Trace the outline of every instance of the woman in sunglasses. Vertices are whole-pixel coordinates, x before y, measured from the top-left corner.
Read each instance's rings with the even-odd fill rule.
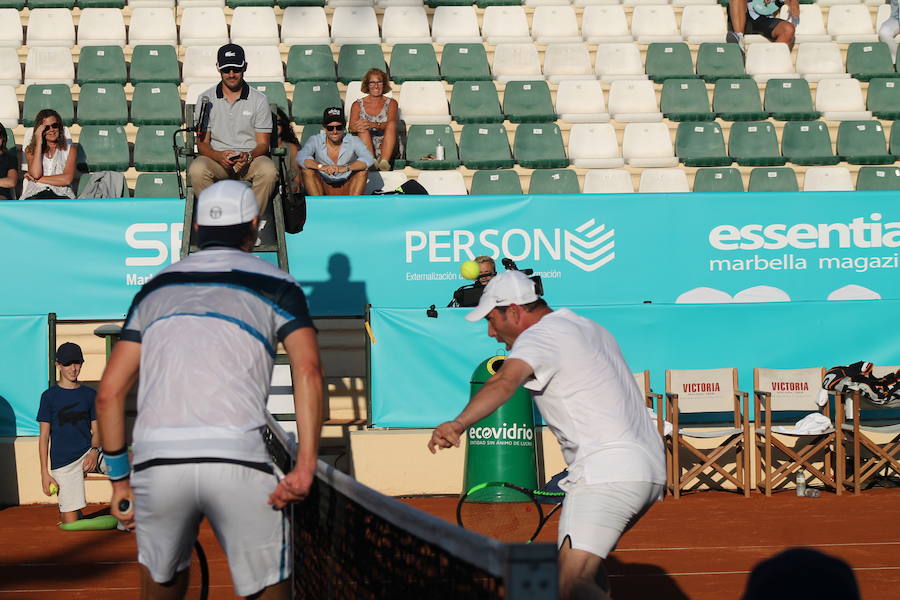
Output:
[[[64,124],[59,114],[51,109],[43,109],[36,115],[32,139],[24,151],[28,169],[25,174],[21,199],[53,199],[76,198],[71,186],[76,168],[76,145],[68,143],[64,134]]]
[[[390,161],[394,157],[398,144],[398,105],[396,101],[384,95],[391,90],[387,74],[380,69],[372,68],[366,73],[361,82],[360,88],[366,95],[353,103],[350,110],[349,131],[360,138],[366,145],[377,161],[375,166],[382,171],[391,171]]]

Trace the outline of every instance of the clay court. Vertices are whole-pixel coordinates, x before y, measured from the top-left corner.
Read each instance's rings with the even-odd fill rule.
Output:
[[[895,518],[899,491],[894,489],[869,489],[859,496],[824,493],[820,498],[798,498],[789,491],[766,498],[759,493],[748,499],[726,492],[702,492],[658,503],[624,538],[608,563],[615,600],[661,599],[724,600],[739,598],[750,570],[760,560],[791,546],[809,546],[847,561],[853,567],[864,598],[870,600],[895,598],[900,587],[900,520]],[[0,556],[0,599],[114,600],[137,597],[137,571],[134,536],[116,531],[84,532],[61,532],[55,528],[55,506],[25,506],[0,509],[0,536],[4,541]],[[205,524],[199,537],[206,551],[211,575],[210,599],[233,598],[226,562],[209,528]],[[451,521],[456,499],[451,497],[403,498],[407,503]],[[539,541],[553,541],[555,534],[555,517],[540,534]],[[802,586],[802,579],[785,584]]]

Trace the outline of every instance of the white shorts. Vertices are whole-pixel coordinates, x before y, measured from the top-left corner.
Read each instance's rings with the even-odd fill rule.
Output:
[[[661,499],[665,485],[647,482],[612,482],[596,484],[575,484],[566,493],[558,528],[558,547],[569,537],[572,548],[586,551],[605,559],[615,547],[621,535],[635,523],[657,501]]]
[[[249,596],[290,577],[292,564],[291,534],[285,512],[274,509],[266,503],[278,482],[277,475],[235,463],[181,463],[156,465],[132,473],[131,482],[135,497],[135,516],[138,551],[138,561],[148,569],[154,581],[164,583],[189,566],[200,522],[206,516],[227,556],[236,593],[241,596]]]
[[[68,464],[57,469],[51,469],[50,474],[57,483],[59,488],[58,495],[59,512],[73,512],[83,509],[86,505],[85,489],[83,465],[84,460],[89,450],[85,454]]]

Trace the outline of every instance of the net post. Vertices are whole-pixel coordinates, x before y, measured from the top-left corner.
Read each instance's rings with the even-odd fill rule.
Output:
[[[507,558],[504,576],[505,596],[506,600],[556,600],[558,596],[558,579],[557,550],[554,544],[546,543],[537,544],[512,544],[507,546]]]

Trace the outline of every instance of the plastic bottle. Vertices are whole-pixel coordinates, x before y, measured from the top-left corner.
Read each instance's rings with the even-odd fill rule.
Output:
[[[799,497],[805,497],[807,490],[805,474],[802,472],[798,472],[796,476],[796,495]]]
[[[445,150],[443,144],[438,140],[435,150],[435,156],[436,160],[445,160]]]

